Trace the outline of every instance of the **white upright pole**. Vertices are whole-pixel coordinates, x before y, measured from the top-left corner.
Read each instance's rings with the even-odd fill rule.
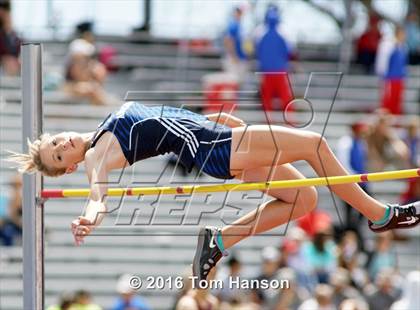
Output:
[[[44,310],[44,224],[43,203],[40,198],[43,185],[43,180],[40,172],[33,175],[24,174],[23,179],[23,296],[23,309]],[[37,138],[42,132],[42,121],[43,117],[42,106],[42,48],[41,44],[36,43],[22,44],[22,67],[21,71],[22,89],[22,110],[23,152],[28,153],[28,147],[26,142],[28,138],[32,141]]]

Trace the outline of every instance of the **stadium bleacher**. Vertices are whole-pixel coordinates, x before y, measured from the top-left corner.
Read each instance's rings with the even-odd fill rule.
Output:
[[[232,207],[225,215],[217,208],[225,198],[225,194],[216,194],[209,203],[200,198],[184,206],[185,198],[165,197],[160,200],[158,217],[153,217],[153,199],[142,201],[131,198],[124,200],[124,208],[117,209],[108,216],[102,228],[87,238],[86,243],[80,247],[74,246],[70,228],[70,222],[80,214],[87,201],[80,199],[46,201],[45,206],[46,247],[45,256],[45,283],[46,305],[54,304],[61,292],[84,288],[91,292],[95,301],[107,309],[116,295],[115,286],[118,277],[124,272],[144,277],[152,275],[160,276],[181,275],[190,265],[194,252],[198,226],[190,224],[198,221],[199,213],[204,208],[209,213],[200,218],[199,225],[222,225],[220,218],[230,221],[238,216]],[[180,82],[177,75],[178,46],[172,41],[147,40],[148,45],[133,44],[126,40],[103,40],[101,44],[113,43],[118,51],[117,65],[133,71],[121,71],[110,77],[106,85],[122,98],[127,90],[170,90],[171,85],[182,85],[184,90],[201,90],[202,75],[221,70],[218,52],[210,52],[189,56],[182,69],[188,72]],[[348,132],[348,127],[353,121],[365,118],[367,112],[374,110],[378,105],[378,79],[373,76],[363,76],[356,70],[343,78],[325,134],[334,150],[338,139]],[[44,96],[45,131],[54,133],[64,130],[86,131],[95,129],[97,125],[115,106],[100,107],[78,104],[58,90],[46,90]],[[0,160],[5,158],[7,149],[20,151],[22,143],[21,130],[20,79],[0,77]],[[0,309],[5,310],[22,310],[22,251],[20,246],[0,247]],[[318,79],[313,76],[308,93],[316,114],[310,129],[322,133],[337,85],[337,76],[324,76]],[[160,176],[161,171],[166,168],[166,160],[161,157],[151,159],[125,171],[122,180],[118,172],[112,173],[110,179],[128,185],[135,181],[145,184],[167,184],[172,172],[169,168]],[[256,274],[260,265],[260,253],[263,247],[270,245],[279,246],[286,227],[281,227],[268,235],[251,238],[239,244],[236,249],[244,263],[247,274]],[[407,243],[397,244],[394,250],[397,255],[401,272],[420,268],[420,236],[417,231],[410,232],[411,240]],[[301,61],[299,65],[304,71],[290,76],[296,96],[304,96],[311,72],[330,72],[335,70],[336,62]],[[420,68],[411,67],[405,95],[405,109],[408,114],[419,114],[419,88]],[[169,309],[172,305],[177,292],[173,290],[150,290],[140,289],[139,294],[144,297],[153,309]],[[66,52],[66,44],[62,42],[47,42],[44,47],[45,53],[45,72],[60,68]],[[378,199],[396,202],[405,185],[401,180],[373,184],[373,191]],[[45,187],[74,188],[88,186],[82,167],[80,172],[58,179],[45,179]],[[236,114],[250,124],[265,122],[264,114],[258,107],[258,98],[249,98],[244,109],[240,109]],[[14,173],[4,161],[0,163],[0,187],[3,193],[7,193],[9,188],[8,182]],[[326,189],[320,189],[320,208],[327,210],[339,221],[330,194]],[[239,195],[233,195],[228,202],[241,207],[241,214],[256,207],[254,200],[242,201]],[[295,164],[308,178],[315,175],[306,163],[299,162]],[[168,104],[178,104],[182,102],[182,97],[168,94]],[[310,115],[309,111],[301,110],[296,115],[297,120],[306,121]],[[248,88],[257,90],[257,76],[250,74]],[[193,181],[193,175],[186,178],[176,175],[174,182],[188,183]],[[138,209],[135,225],[130,225],[129,217]],[[200,182],[215,182],[210,177],[202,176]],[[120,200],[114,199],[109,204],[118,208]],[[280,122],[283,116],[276,112],[274,118]],[[154,219],[153,225],[147,225],[149,219]],[[120,220],[118,227],[109,227]],[[251,192],[250,196],[258,197],[258,193]],[[202,102],[199,95],[195,104]],[[340,208],[342,202],[336,199]]]

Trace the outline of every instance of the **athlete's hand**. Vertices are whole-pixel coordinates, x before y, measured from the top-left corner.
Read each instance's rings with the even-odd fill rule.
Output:
[[[94,226],[93,225],[91,221],[85,217],[81,216],[80,215],[77,219],[72,222],[71,227],[75,242],[76,246],[80,245],[84,242],[84,238],[91,233],[92,230]]]

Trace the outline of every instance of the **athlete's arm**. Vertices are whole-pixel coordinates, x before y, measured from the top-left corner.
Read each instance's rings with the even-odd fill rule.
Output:
[[[85,161],[87,171],[91,189],[89,198],[89,202],[85,212],[85,217],[89,220],[96,226],[100,224],[105,214],[99,213],[106,211],[105,198],[107,193],[108,187],[108,171],[105,163],[102,163],[102,161],[93,151],[91,156],[86,156]]]
[[[86,236],[90,234],[93,229],[101,223],[107,210],[104,198],[106,197],[108,187],[107,183],[108,177],[108,171],[105,164],[91,148],[86,154],[85,158],[86,172],[87,172],[90,184],[90,192],[89,201],[85,211],[85,214],[72,222],[72,231],[77,245],[81,244]]]
[[[224,112],[220,112],[222,113],[217,113],[205,115],[206,116],[208,120],[233,128],[242,126],[246,126],[246,124],[243,120],[239,118]]]

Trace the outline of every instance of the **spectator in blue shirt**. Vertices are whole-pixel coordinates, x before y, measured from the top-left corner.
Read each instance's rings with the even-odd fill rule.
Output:
[[[234,75],[240,82],[245,76],[247,69],[247,59],[246,54],[243,48],[243,38],[241,25],[241,21],[243,13],[243,9],[240,7],[235,7],[230,21],[224,36],[224,52],[223,67],[225,71]]]
[[[135,296],[135,292],[130,285],[130,281],[131,275],[125,274],[119,278],[117,285],[117,292],[121,295],[117,298],[112,307],[111,310],[149,310],[151,309],[141,297]]]
[[[368,125],[362,122],[356,122],[351,125],[351,130],[352,134],[344,136],[338,141],[337,150],[337,157],[345,168],[352,174],[363,174],[368,172],[367,166],[368,164],[368,149],[366,139],[369,129]],[[354,230],[358,234],[359,240],[361,237],[359,227],[363,218],[363,215],[356,211],[349,205],[345,203],[346,209],[346,229]],[[361,188],[366,192],[369,193],[368,188],[368,183],[360,183]]]
[[[388,38],[382,42],[379,47],[376,63],[376,70],[378,75],[383,78],[383,85],[382,108],[386,109],[393,114],[399,115],[399,114],[403,113],[403,104],[404,82],[407,75],[408,54],[408,50],[405,42],[406,38],[405,29],[398,25],[395,31],[395,37],[390,40]]]
[[[267,10],[265,17],[265,30],[261,37],[256,41],[256,54],[259,65],[259,71],[262,73],[261,78],[261,97],[264,110],[269,111],[273,111],[273,100],[277,98],[281,101],[280,109],[285,111],[287,104],[293,100],[293,94],[290,85],[287,73],[289,69],[289,59],[291,56],[291,50],[286,41],[277,29],[280,19],[279,13],[276,6],[270,5]]]
[[[397,266],[397,259],[396,254],[393,250],[393,236],[392,232],[386,232],[376,235],[375,249],[370,253],[367,264],[368,270],[371,280],[375,280],[378,275],[382,272],[389,270],[396,270]]]
[[[22,230],[22,179],[20,174],[16,174],[12,179],[11,184],[11,190],[10,194],[9,199],[7,199],[0,197],[0,209],[4,209],[4,205],[7,205],[8,207],[4,215],[4,211],[0,210],[0,245],[10,246],[22,243],[21,242]]]

